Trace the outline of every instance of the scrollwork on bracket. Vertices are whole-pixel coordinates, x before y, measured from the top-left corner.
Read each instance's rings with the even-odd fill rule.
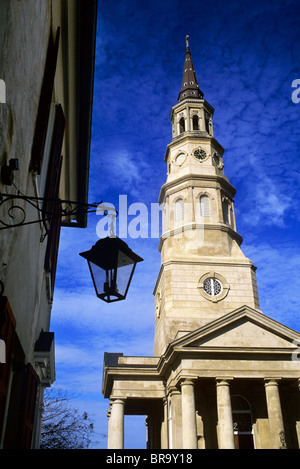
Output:
[[[18,194],[8,194],[0,193],[0,230],[9,229],[11,228],[43,222],[45,227],[45,232],[41,237],[41,242],[44,240],[48,233],[48,222],[56,218],[71,217],[81,213],[88,213],[95,212],[100,203],[85,204],[73,201],[57,199],[45,199],[40,197],[26,196],[18,191]],[[35,210],[36,216],[32,219],[26,215],[26,204],[28,204],[28,209],[32,208]],[[47,208],[45,208],[45,201],[46,203]]]

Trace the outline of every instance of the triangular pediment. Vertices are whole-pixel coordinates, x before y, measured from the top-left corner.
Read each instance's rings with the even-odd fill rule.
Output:
[[[172,342],[172,346],[177,348],[210,347],[215,348],[264,349],[294,349],[298,346],[300,339],[300,334],[270,318],[257,310],[244,306],[192,332],[186,334],[182,337]]]

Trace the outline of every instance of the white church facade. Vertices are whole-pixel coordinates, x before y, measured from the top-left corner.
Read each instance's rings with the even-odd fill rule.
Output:
[[[254,264],[241,251],[242,238],[236,231],[234,204],[235,190],[224,174],[223,148],[213,135],[213,108],[204,98],[197,81],[187,38],[182,85],[177,104],[171,109],[172,139],[164,156],[168,171],[167,179],[161,190],[158,202],[166,208],[163,212],[163,231],[160,239],[161,267],[154,290],[155,304],[155,320],[154,355],[150,357],[125,356],[121,353],[104,353],[103,395],[110,400],[108,431],[108,449],[120,449],[124,448],[124,414],[147,414],[147,449],[300,449],[300,362],[297,358],[297,345],[300,341],[300,334],[268,317],[260,311]]]

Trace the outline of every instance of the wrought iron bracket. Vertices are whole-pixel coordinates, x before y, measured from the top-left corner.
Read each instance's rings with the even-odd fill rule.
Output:
[[[67,217],[71,218],[79,214],[85,214],[95,212],[103,202],[87,204],[74,201],[58,199],[46,199],[41,197],[27,196],[19,192],[18,194],[10,194],[0,193],[0,230],[4,230],[31,224],[40,223],[44,223],[45,232],[41,237],[41,243],[48,234],[49,226],[51,220],[59,218]],[[33,207],[35,215],[31,219],[32,213],[28,220],[26,208],[32,212]]]

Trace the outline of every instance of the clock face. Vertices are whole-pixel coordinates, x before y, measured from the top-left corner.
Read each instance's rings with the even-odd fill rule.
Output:
[[[179,154],[176,158],[175,161],[175,163],[178,165],[184,164],[182,163],[184,162],[186,157],[184,153]]]
[[[194,152],[194,156],[198,159],[200,160],[204,160],[205,159],[207,155],[205,151],[206,150],[201,149],[196,149]]]

